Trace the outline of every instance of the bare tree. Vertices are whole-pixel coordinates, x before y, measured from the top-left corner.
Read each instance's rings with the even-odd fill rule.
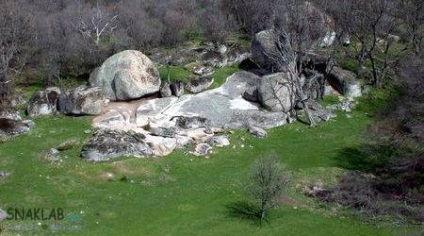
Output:
[[[0,80],[0,104],[4,105],[8,103],[8,99],[10,94],[13,81],[10,75],[11,70],[15,68],[15,72],[19,71],[25,63],[25,59],[29,56],[26,53],[31,46],[30,43],[34,38],[33,25],[33,20],[31,15],[29,12],[25,12],[20,1],[11,1],[2,1],[0,4]]]
[[[91,38],[95,43],[98,47],[101,37],[105,35],[110,34],[115,30],[116,26],[116,22],[118,15],[114,15],[109,13],[99,4],[99,0],[96,0],[96,5],[91,10],[90,16],[83,16],[80,11],[80,15],[77,24],[74,24],[75,28],[85,37]]]
[[[296,95],[295,103],[303,107],[309,121],[310,126],[315,126],[316,124],[312,116],[308,104],[308,100],[312,98],[304,91],[304,84],[301,78],[301,74],[304,73],[303,62],[306,57],[315,53],[314,44],[325,35],[328,30],[327,16],[320,11],[314,6],[309,3],[300,3],[294,0],[283,0],[279,6],[278,11],[274,12],[273,40],[275,45],[271,51],[267,52],[270,55],[266,55],[272,62],[272,71],[280,71],[288,73],[290,80],[291,91],[294,91]],[[320,76],[315,75],[308,78],[307,85],[316,81]]]
[[[424,38],[424,2],[420,0],[399,0],[397,7],[398,13],[398,17],[401,18],[405,27],[406,34],[405,37],[409,39],[410,44],[416,55],[418,55],[422,52],[423,48]]]
[[[374,87],[380,87],[381,81],[385,76],[390,65],[393,41],[393,33],[396,28],[394,15],[394,6],[393,1],[387,0],[365,1],[367,0],[337,0],[329,7],[333,8],[333,14],[336,18],[339,26],[343,32],[348,34],[353,40],[352,48],[354,49],[354,56],[357,62],[357,67],[356,72],[360,77],[363,73],[363,67],[368,59],[371,63]]]
[[[258,204],[259,208],[260,222],[266,220],[267,214],[270,208],[274,206],[278,205],[278,199],[281,195],[288,182],[288,178],[285,175],[284,170],[282,166],[275,158],[275,153],[272,156],[264,158],[258,159],[254,164],[252,168],[252,178],[251,176],[252,184],[250,190],[253,198]]]

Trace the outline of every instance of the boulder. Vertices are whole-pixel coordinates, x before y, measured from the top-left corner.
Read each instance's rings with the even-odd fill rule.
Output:
[[[57,106],[59,98],[59,97],[61,93],[60,89],[56,87],[49,87],[44,90],[35,92],[35,94],[33,95],[28,103],[26,111],[29,117],[34,117],[42,115],[48,115],[53,114],[57,112]]]
[[[119,157],[128,157],[132,156],[137,157],[148,157],[153,155],[153,152],[149,145],[147,144],[145,135],[130,131],[126,132],[125,131],[111,130],[98,130],[94,132],[94,133],[92,138],[84,145],[80,154],[82,158],[86,160],[95,162],[106,161]]]
[[[172,92],[170,85],[168,82],[163,82],[160,87],[159,93],[160,91],[160,96],[163,98],[172,96],[173,95]]]
[[[346,97],[351,98],[360,97],[362,94],[361,89],[361,85],[356,76],[353,72],[346,70],[343,69],[339,67],[333,67],[329,74],[327,79],[331,86],[337,90],[338,92]]]
[[[248,129],[249,133],[258,138],[263,138],[267,137],[267,132],[263,129],[259,127],[255,126],[249,126]]]
[[[213,84],[214,80],[212,77],[197,77],[199,78],[194,78],[189,81],[186,86],[186,88],[189,92],[194,93],[199,93],[207,89]]]
[[[107,102],[106,98],[104,96],[101,88],[97,87],[92,87],[80,86],[75,88],[70,89],[60,96],[59,108],[64,114],[71,115],[97,115],[101,114],[103,107]]]
[[[179,97],[183,95],[184,93],[184,84],[180,81],[174,81],[170,84],[170,88],[173,96]]]
[[[140,98],[146,95],[158,92],[161,83],[159,73],[153,62],[141,52],[133,50],[127,50],[116,54],[106,60],[101,67],[93,71],[90,77],[89,82],[92,87],[101,87],[106,97],[111,100],[128,100]]]
[[[256,33],[252,41],[251,47],[252,55],[252,60],[258,65],[262,68],[266,69],[270,71],[287,71],[287,65],[281,62],[284,61],[288,61],[288,59],[284,60],[281,56],[286,56],[280,54],[276,45],[275,42],[277,38],[276,32],[272,29],[264,30]]]
[[[227,146],[231,145],[230,144],[228,137],[224,135],[220,135],[218,136],[214,136],[207,141],[208,144],[212,146],[222,147]]]
[[[296,92],[292,85],[290,77],[288,73],[277,73],[262,77],[259,84],[258,91],[259,100],[263,107],[271,111],[278,112],[283,112],[287,113],[293,108],[295,104]]]
[[[29,132],[31,128],[31,126],[29,122],[23,121],[19,121],[7,118],[0,118],[0,137],[5,138],[16,136]]]

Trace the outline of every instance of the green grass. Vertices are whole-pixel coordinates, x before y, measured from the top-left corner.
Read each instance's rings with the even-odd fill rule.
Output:
[[[42,207],[47,208],[62,207],[67,217],[65,221],[46,221],[38,225],[38,221],[6,221],[1,224],[7,234],[15,235],[9,230],[14,227],[32,227],[32,230],[18,232],[25,235],[195,235],[388,235],[409,233],[407,228],[382,227],[365,223],[356,218],[347,217],[327,206],[303,195],[302,186],[317,182],[334,183],[344,171],[341,167],[341,150],[358,145],[365,126],[371,122],[371,118],[362,111],[352,113],[350,118],[341,113],[333,120],[313,128],[297,123],[269,130],[267,139],[257,139],[243,131],[237,131],[230,136],[231,147],[215,148],[209,159],[195,157],[186,154],[187,150],[180,150],[166,157],[149,159],[128,158],[106,163],[87,163],[78,157],[82,143],[91,136],[83,132],[90,128],[90,117],[67,117],[61,116],[35,119],[36,126],[32,132],[0,145],[0,170],[13,172],[7,179],[0,179],[0,208],[5,209],[9,207],[27,208]],[[271,211],[272,220],[261,227],[256,222],[230,217],[227,206],[248,198],[245,191],[251,166],[255,159],[271,151],[279,153],[279,159],[286,167],[291,178],[282,206]],[[78,143],[61,153],[62,162],[45,160],[44,154],[49,148],[56,147],[71,139]],[[56,233],[50,229],[54,223],[63,227],[78,226],[80,230],[63,230]],[[111,173],[112,177],[105,177],[105,173]],[[228,73],[227,68],[219,73]]]
[[[237,66],[230,66],[232,67],[226,66],[228,67],[215,68],[214,73],[210,76],[214,78],[214,82],[210,88],[210,89],[218,87],[224,83],[226,78],[230,75],[240,70]],[[189,77],[195,77],[195,75],[185,68],[184,67],[174,66],[170,66],[170,81],[174,81],[178,80],[184,82],[188,82]],[[167,66],[163,66],[159,67],[160,76],[163,81],[167,81],[168,71],[166,67]]]

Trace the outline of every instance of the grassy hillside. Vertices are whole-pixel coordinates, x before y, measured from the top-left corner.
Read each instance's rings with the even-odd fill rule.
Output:
[[[78,157],[82,144],[90,135],[83,132],[90,128],[90,117],[66,117],[62,116],[35,119],[36,127],[31,133],[16,138],[10,142],[0,144],[0,159],[1,169],[13,173],[5,179],[0,179],[0,208],[63,208],[65,212],[65,221],[6,221],[2,223],[3,231],[8,235],[15,235],[13,231],[20,228],[20,234],[47,235],[51,234],[62,235],[157,235],[363,235],[392,235],[397,232],[402,233],[407,229],[376,226],[363,223],[357,219],[343,216],[332,209],[304,196],[302,192],[302,186],[319,181],[330,183],[345,171],[340,168],[343,158],[339,154],[345,147],[355,147],[364,128],[372,119],[361,111],[356,111],[349,118],[344,114],[339,114],[338,118],[313,128],[297,123],[269,130],[269,138],[257,140],[242,130],[231,135],[231,147],[216,148],[210,158],[198,158],[187,154],[187,150],[181,150],[166,157],[151,159],[130,158],[101,164],[87,163]],[[245,188],[250,168],[255,159],[274,150],[291,175],[291,182],[281,207],[272,211],[272,221],[260,227],[256,222],[232,217],[228,207],[239,201],[247,199]],[[47,160],[45,154],[48,149],[59,145],[69,139],[78,140],[78,145],[62,153],[61,160]]]

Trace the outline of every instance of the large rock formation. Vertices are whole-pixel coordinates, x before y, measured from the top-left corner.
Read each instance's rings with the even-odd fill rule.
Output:
[[[129,100],[139,98],[146,95],[158,92],[161,83],[158,70],[152,61],[141,52],[132,50],[127,50],[114,55],[106,60],[101,67],[92,72],[89,80],[92,87],[101,87],[106,97],[111,100]]]
[[[70,89],[60,96],[59,105],[59,109],[64,113],[68,115],[99,115],[102,111],[103,106],[106,104],[106,99],[103,94],[102,89],[98,87],[92,87],[81,86],[74,88]]]
[[[33,117],[39,116],[42,115],[48,115],[53,114],[58,111],[57,110],[57,105],[61,92],[59,88],[55,87],[49,87],[44,90],[35,92],[35,94],[33,95],[28,103],[26,113],[27,111],[28,116]]]
[[[260,103],[267,109],[271,111],[278,112],[290,112],[295,105],[296,93],[293,83],[288,73],[277,73],[261,77],[258,89],[258,94]]]
[[[114,129],[113,133],[103,133],[94,136],[84,148],[81,154],[84,158],[94,161],[108,160],[120,156],[156,156],[166,155],[176,148],[184,146],[190,143],[209,143],[216,132],[231,129],[246,129],[252,126],[264,128],[270,128],[286,124],[287,115],[283,112],[270,112],[262,109],[259,104],[250,102],[241,97],[246,90],[258,87],[260,77],[248,72],[239,72],[227,78],[227,80],[221,87],[194,95],[184,95],[179,98],[172,97],[152,99],[141,104],[136,111],[136,120],[126,119],[127,115],[114,111],[95,119],[94,126],[105,130]],[[219,140],[219,145],[227,145],[226,140],[222,139],[212,141],[215,143]]]

